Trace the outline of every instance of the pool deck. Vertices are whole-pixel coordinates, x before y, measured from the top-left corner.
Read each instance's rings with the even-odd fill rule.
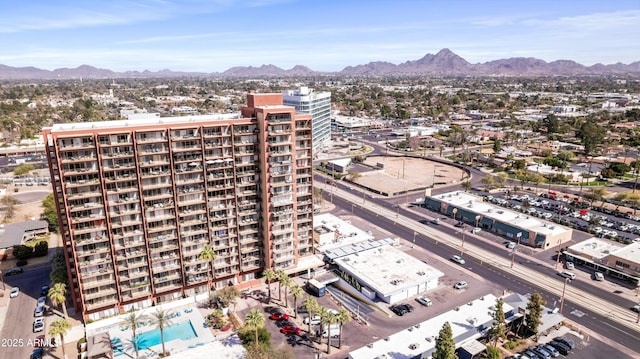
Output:
[[[165,348],[168,352],[175,353],[199,347],[215,341],[216,338],[209,328],[205,328],[203,324],[205,320],[202,314],[198,308],[190,308],[186,307],[172,309],[171,312],[181,314],[171,319],[172,323],[178,323],[190,320],[197,335],[197,337],[187,340],[176,339],[171,341],[165,342]],[[124,354],[115,357],[125,359],[128,357],[135,358],[135,352],[132,341],[133,332],[130,328],[125,329],[120,326],[112,326],[108,331],[111,338],[121,338]],[[162,350],[162,344],[157,344],[148,349],[143,349],[138,352],[140,356],[145,355],[149,358],[153,357],[157,357]],[[137,328],[136,334],[155,330],[156,326],[152,324],[148,324]]]

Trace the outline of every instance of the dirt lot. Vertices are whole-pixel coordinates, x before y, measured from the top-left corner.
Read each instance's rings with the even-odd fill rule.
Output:
[[[355,182],[362,185],[382,193],[391,195],[413,190],[432,187],[434,183],[439,184],[459,182],[466,173],[458,168],[431,161],[427,159],[402,157],[368,156],[364,163],[373,167],[383,166],[380,171],[363,172]]]

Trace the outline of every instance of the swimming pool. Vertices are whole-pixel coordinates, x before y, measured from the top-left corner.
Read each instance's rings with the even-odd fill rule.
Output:
[[[186,322],[177,323],[164,328],[164,338],[166,343],[176,339],[187,340],[198,337],[190,321],[184,321]],[[159,328],[148,332],[141,333],[137,335],[139,351],[156,345],[161,344],[161,334]],[[133,336],[132,341],[133,343]]]

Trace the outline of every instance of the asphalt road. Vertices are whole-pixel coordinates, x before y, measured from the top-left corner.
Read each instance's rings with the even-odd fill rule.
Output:
[[[28,358],[34,348],[34,339],[38,336],[47,333],[53,316],[51,312],[45,313],[46,323],[44,332],[33,333],[34,311],[39,296],[42,285],[49,284],[48,276],[51,268],[47,265],[37,267],[27,268],[22,274],[6,277],[4,279],[6,286],[11,287],[15,286],[20,288],[20,292],[19,296],[10,300],[0,335],[0,357],[5,358]]]
[[[596,330],[610,339],[636,352],[640,352],[640,341],[637,340],[638,332],[622,328],[614,321],[608,318],[597,314],[590,310],[589,303],[579,303],[570,298],[566,297],[563,312],[580,325]],[[531,283],[526,282],[512,275],[507,271],[478,261],[471,257],[467,257],[466,267],[472,267],[474,273],[490,281],[516,292],[527,293],[534,291],[540,292],[547,301],[552,303],[557,297]],[[413,238],[414,230],[396,224],[393,218],[380,217],[375,213],[356,207],[352,207],[350,202],[344,200],[334,195],[333,204],[347,211],[353,210],[354,214],[366,221],[374,223],[381,228],[392,233],[396,236],[410,240]],[[439,245],[432,239],[418,235],[415,244],[447,260],[452,254],[460,254],[457,250],[447,246]],[[607,298],[611,302],[626,307],[630,307],[634,304],[626,299],[615,296],[599,288],[579,281],[570,284],[603,298]],[[555,275],[554,270],[529,261],[520,255],[516,255],[516,260],[534,271]],[[495,246],[467,235],[466,240],[506,258],[510,258],[510,251],[495,251]],[[425,218],[400,207],[399,214],[417,221]],[[381,199],[366,199],[387,208],[394,205],[387,203]],[[455,230],[441,225],[438,230],[455,236]],[[634,313],[629,310],[629,319],[633,319]],[[325,197],[330,195],[325,191]],[[558,282],[563,280],[558,276]]]

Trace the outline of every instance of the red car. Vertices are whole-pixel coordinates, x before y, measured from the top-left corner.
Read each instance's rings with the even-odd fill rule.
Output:
[[[279,321],[282,320],[287,320],[289,319],[289,315],[285,313],[272,313],[269,318],[273,320]]]
[[[301,330],[297,327],[292,325],[288,325],[282,328],[281,328],[280,332],[286,334],[296,334],[296,335],[300,334]]]

